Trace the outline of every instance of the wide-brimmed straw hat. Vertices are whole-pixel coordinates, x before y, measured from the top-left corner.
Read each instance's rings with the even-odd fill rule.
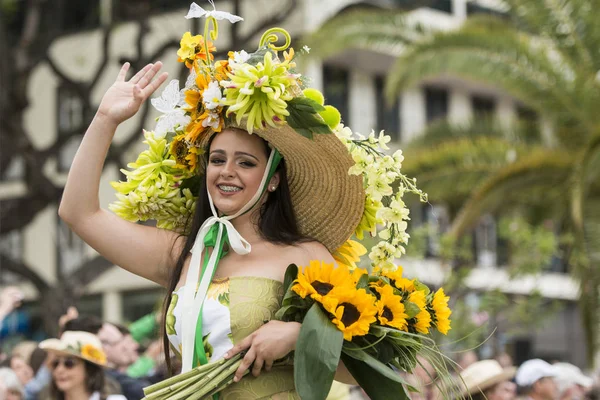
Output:
[[[345,145],[333,134],[319,134],[310,139],[300,135],[287,124],[282,124],[276,127],[268,126],[262,129],[255,129],[252,133],[261,137],[280,152],[286,163],[287,177],[293,208],[301,234],[318,241],[333,252],[351,237],[363,215],[365,196],[362,177],[347,174],[354,163]],[[229,127],[245,130],[245,124],[240,126],[233,125]]]
[[[88,332],[80,331],[67,331],[62,334],[61,339],[49,339],[42,341],[39,345],[40,348],[48,351],[76,357],[100,366],[106,366],[106,355],[102,348],[101,342],[96,335]]]
[[[460,379],[459,386],[462,390],[461,396],[465,396],[470,395],[487,390],[495,385],[504,381],[512,379],[515,375],[516,371],[516,367],[503,368],[496,360],[483,360],[474,363],[463,370],[460,374]]]

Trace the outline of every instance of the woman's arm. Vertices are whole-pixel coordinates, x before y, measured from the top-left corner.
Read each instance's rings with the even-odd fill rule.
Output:
[[[110,261],[134,273],[163,285],[167,284],[168,270],[167,266],[171,264],[177,251],[172,248],[177,235],[172,232],[128,222],[107,211],[100,208],[98,195],[102,170],[108,150],[118,125],[133,116],[139,109],[141,105],[167,78],[166,72],[153,80],[163,64],[159,63],[148,65],[128,81],[124,79],[129,68],[128,62],[123,66],[115,82],[104,95],[98,110],[82,141],[71,166],[59,209],[59,215],[82,239]]]

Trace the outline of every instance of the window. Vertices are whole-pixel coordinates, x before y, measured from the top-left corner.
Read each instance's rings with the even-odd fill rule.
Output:
[[[349,93],[348,89],[349,85],[349,74],[347,69],[339,67],[325,65],[323,68],[323,92],[325,99],[325,103],[331,105],[339,110],[343,118],[349,116],[349,106],[348,101],[349,97]]]
[[[436,120],[441,119],[446,117],[448,113],[449,101],[449,97],[448,90],[442,88],[438,88],[429,87],[425,88],[426,106],[426,111],[427,123],[430,123]]]
[[[57,216],[57,267],[66,275],[77,270],[80,265],[86,260],[86,243],[80,238]]]
[[[474,117],[479,118],[491,118],[494,116],[496,105],[496,103],[494,99],[490,97],[475,95],[471,97],[471,103]]]
[[[160,309],[164,295],[164,291],[160,289],[153,289],[149,290],[140,290],[123,293],[122,301],[123,307],[123,318],[124,322],[129,323],[133,322],[158,309]]]
[[[69,169],[80,142],[83,135],[84,123],[84,114],[82,101],[76,93],[71,89],[65,86],[59,86],[57,94],[57,121],[58,125],[57,130],[59,137],[72,136],[63,146],[58,155],[58,171],[66,173]]]
[[[453,12],[452,1],[453,0],[433,0],[426,3],[426,7],[447,13],[451,14]]]
[[[481,218],[475,229],[475,246],[477,266],[484,268],[488,268],[495,267],[497,263],[496,255],[497,247],[497,225],[492,215],[486,215]]]
[[[385,98],[384,89],[385,85],[384,78],[380,76],[375,77],[376,99],[377,125],[377,130],[384,130],[391,137],[393,142],[399,142],[401,138],[400,131],[400,125],[399,100],[397,100],[391,105],[388,104]]]
[[[22,231],[14,230],[5,234],[0,237],[0,252],[10,258],[16,261],[21,261],[23,254],[23,242]],[[12,273],[0,267],[0,286],[15,284],[23,281],[24,279],[18,275]]]
[[[523,134],[526,140],[530,142],[537,142],[541,140],[537,113],[533,110],[527,107],[523,106],[518,106],[516,109],[517,118],[522,125],[523,130]]]

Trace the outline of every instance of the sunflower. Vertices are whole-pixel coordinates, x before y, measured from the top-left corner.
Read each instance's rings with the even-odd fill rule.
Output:
[[[356,262],[360,261],[360,256],[366,254],[367,250],[362,244],[356,241],[348,240],[334,252],[333,256],[336,261],[339,265],[344,265],[351,269],[355,269],[357,267]]]
[[[355,290],[355,283],[347,267],[341,266],[334,268],[334,263],[327,263],[315,260],[311,260],[309,266],[301,268],[292,290],[303,298],[309,296],[316,301],[324,303],[333,299],[327,297],[335,288],[335,292],[343,292]]]
[[[440,333],[446,335],[451,328],[450,323],[452,322],[449,318],[452,312],[448,306],[449,297],[445,295],[443,288],[440,288],[434,295],[431,304],[431,308],[433,309],[434,317],[434,321],[437,328]]]
[[[324,303],[325,309],[334,316],[332,321],[343,333],[344,339],[348,341],[352,340],[353,336],[362,336],[368,333],[372,323],[376,322],[377,307],[375,305],[375,297],[369,293],[364,289],[355,290],[351,291],[340,291],[332,292],[330,296],[335,298],[336,301],[328,302]]]
[[[405,312],[405,308],[402,302],[402,297],[395,295],[393,287],[389,285],[385,285],[380,287],[374,287],[375,291],[379,294],[376,304],[378,311],[378,319],[381,324],[393,327],[400,330],[407,330],[407,320],[408,316]]]
[[[431,316],[427,310],[426,296],[424,291],[415,291],[409,295],[408,300],[419,307],[420,311],[414,318],[414,323],[413,325],[416,331],[423,334],[427,334],[431,325]]]
[[[81,348],[81,356],[91,361],[101,364],[106,364],[106,356],[103,350],[96,347],[91,344],[84,344]]]
[[[177,167],[185,169],[193,173],[197,169],[199,155],[203,154],[203,150],[188,143],[185,134],[181,134],[174,137],[170,145],[170,153],[176,159]]]
[[[229,292],[229,282],[230,284],[229,278],[214,278],[209,286],[206,297],[210,299],[218,300],[220,296],[225,294]]]

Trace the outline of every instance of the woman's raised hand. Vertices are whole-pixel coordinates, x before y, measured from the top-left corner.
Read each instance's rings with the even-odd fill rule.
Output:
[[[118,124],[132,117],[139,109],[141,105],[166,79],[168,75],[165,71],[153,80],[153,79],[163,65],[160,61],[156,63],[147,65],[128,81],[124,80],[131,64],[125,63],[121,69],[116,80],[104,95],[99,107],[98,113],[106,117],[116,124]]]

